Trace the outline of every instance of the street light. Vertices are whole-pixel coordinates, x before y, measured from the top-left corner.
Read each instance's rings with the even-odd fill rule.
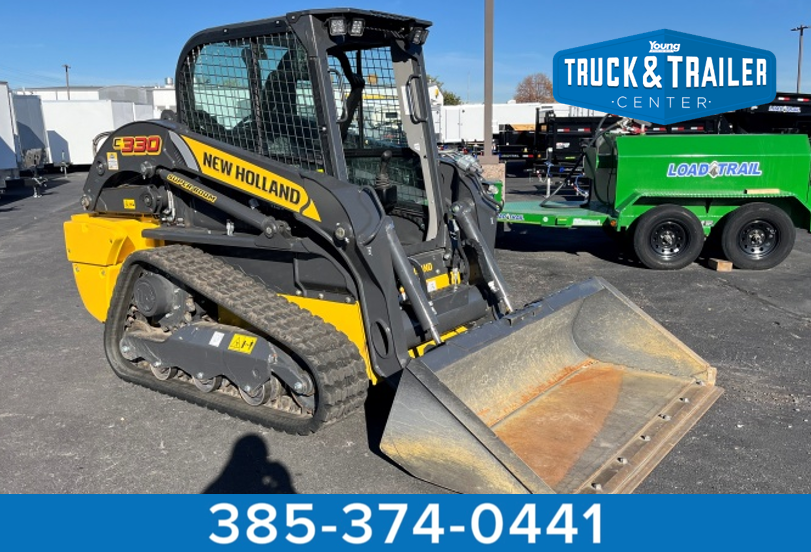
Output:
[[[798,63],[797,86],[796,94],[800,94],[801,79],[801,69],[803,49],[803,38],[804,30],[810,27],[801,24],[801,25],[790,30],[793,31],[799,31],[799,48]]]

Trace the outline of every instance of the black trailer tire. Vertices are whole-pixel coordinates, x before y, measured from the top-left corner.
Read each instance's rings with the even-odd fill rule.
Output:
[[[725,221],[721,240],[723,251],[726,257],[736,268],[752,270],[763,270],[773,268],[785,260],[793,248],[796,236],[796,230],[792,220],[785,211],[771,204],[759,202],[743,206],[729,214]]]
[[[702,251],[704,240],[703,228],[698,218],[685,208],[678,205],[666,204],[654,208],[642,215],[636,222],[633,232],[633,248],[638,259],[648,268],[659,270],[676,270],[684,268],[694,262]]]

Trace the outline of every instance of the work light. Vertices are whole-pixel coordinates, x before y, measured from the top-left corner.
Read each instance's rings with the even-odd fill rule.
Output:
[[[328,19],[329,33],[332,36],[342,36],[347,34],[347,29],[346,20],[342,17],[336,17]]]
[[[409,37],[410,42],[416,45],[422,45],[426,42],[429,32],[427,29],[420,27],[414,27],[411,31]]]
[[[350,26],[349,31],[349,35],[355,37],[359,37],[363,35],[365,28],[365,19],[353,19]]]

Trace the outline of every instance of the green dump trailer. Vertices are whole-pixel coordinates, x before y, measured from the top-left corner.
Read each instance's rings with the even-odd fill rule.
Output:
[[[587,149],[584,161],[585,174],[591,179],[591,191],[585,204],[574,206],[572,202],[536,201],[507,202],[498,217],[504,231],[513,225],[526,224],[560,228],[599,227],[629,240],[637,257],[645,266],[655,269],[680,269],[696,261],[709,235],[717,239],[726,258],[740,269],[769,269],[781,263],[793,248],[797,228],[811,229],[811,209],[809,205],[809,169],[811,165],[811,151],[807,135],[678,135],[658,136],[607,134],[600,137]],[[497,200],[506,197],[505,187],[498,186]]]

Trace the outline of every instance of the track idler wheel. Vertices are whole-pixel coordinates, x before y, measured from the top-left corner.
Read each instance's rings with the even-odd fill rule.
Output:
[[[157,379],[161,381],[165,381],[170,379],[176,376],[177,372],[177,368],[171,367],[157,366],[150,364],[150,369],[152,373]]]
[[[272,377],[268,382],[249,391],[239,388],[239,394],[246,403],[251,406],[259,406],[277,398],[281,395],[281,386],[276,378]]]
[[[222,376],[217,376],[212,378],[206,379],[199,379],[196,377],[192,377],[192,381],[197,389],[204,393],[208,393],[212,392],[216,390],[221,386],[222,382]]]

